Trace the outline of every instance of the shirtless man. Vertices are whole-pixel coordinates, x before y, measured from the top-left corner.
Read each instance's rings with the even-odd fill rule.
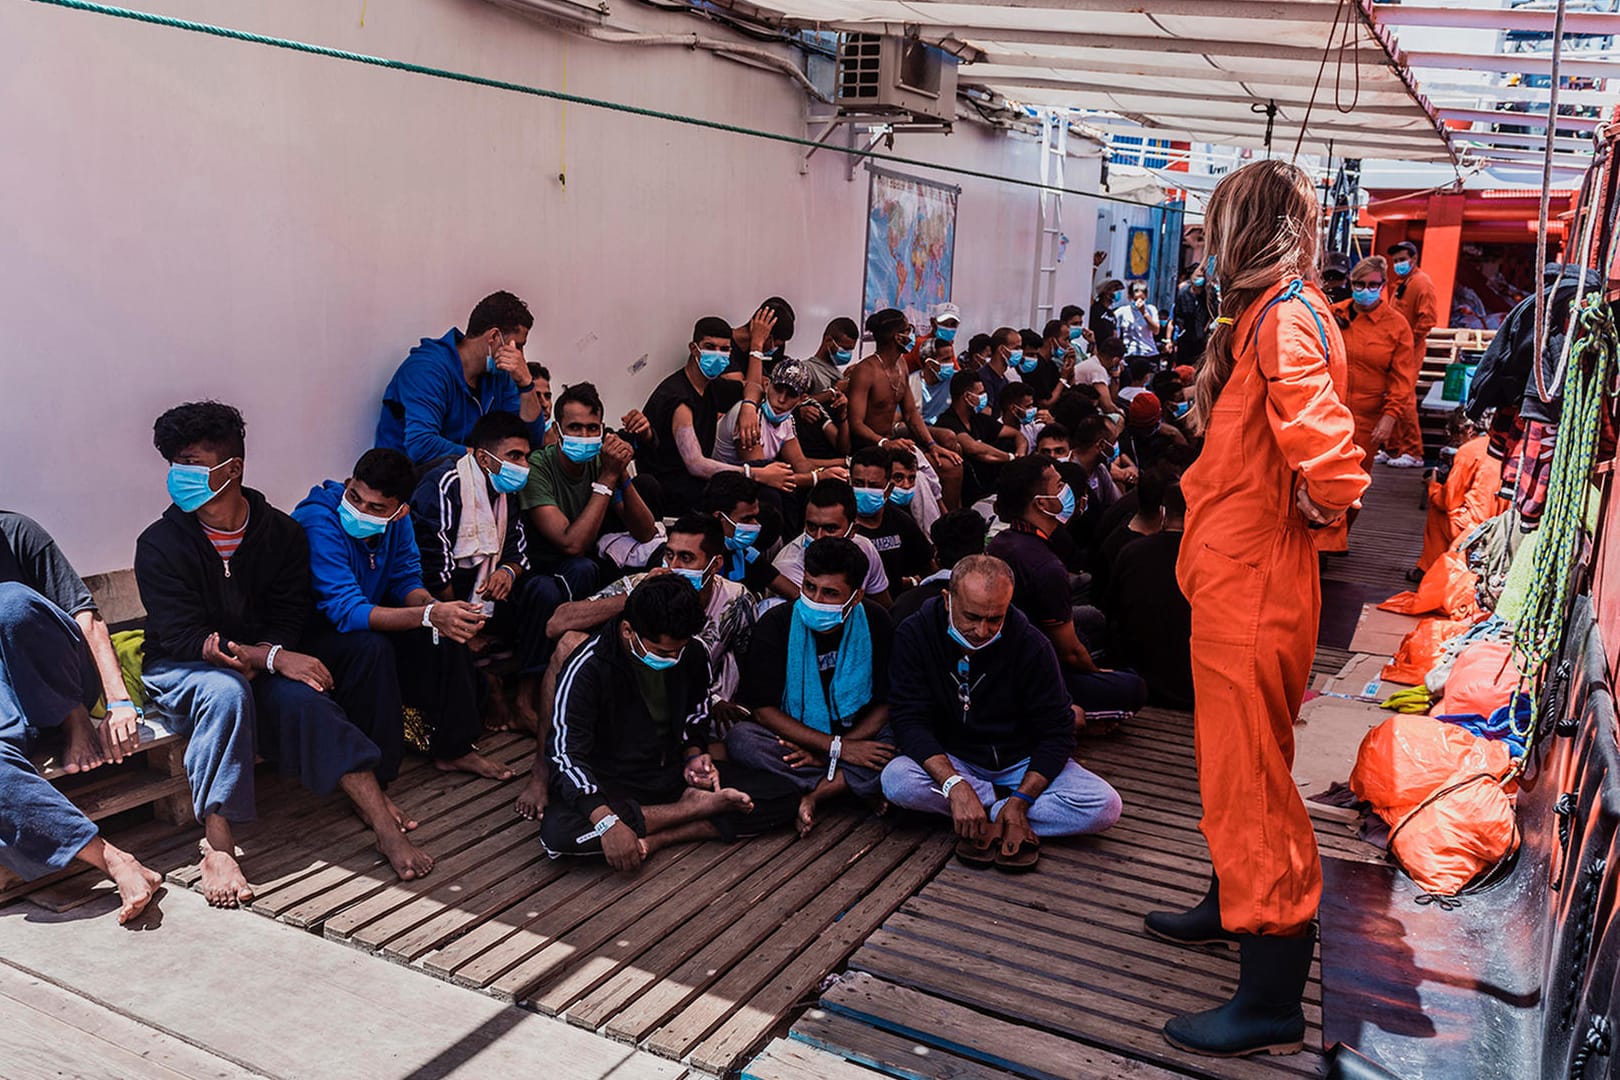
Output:
[[[904,356],[915,346],[914,334],[903,313],[893,308],[876,312],[867,320],[866,329],[873,335],[875,352],[851,369],[848,394],[851,449],[856,451],[871,445],[916,452],[919,448],[938,476],[946,509],[956,509],[960,504],[962,479],[961,456],[938,444],[924,422],[915,399],[909,391]],[[911,437],[894,437],[896,415],[901,416]]]

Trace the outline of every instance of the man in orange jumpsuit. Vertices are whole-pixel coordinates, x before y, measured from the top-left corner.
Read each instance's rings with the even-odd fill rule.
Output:
[[[1333,307],[1334,318],[1341,331],[1347,355],[1348,387],[1344,400],[1355,420],[1355,443],[1364,453],[1363,469],[1370,469],[1376,452],[1389,441],[1399,419],[1413,400],[1421,360],[1414,348],[1412,328],[1394,304],[1384,299],[1387,282],[1387,263],[1381,256],[1368,256],[1350,274],[1351,298]]]
[[[1417,265],[1417,247],[1410,242],[1404,241],[1387,248],[1393,275],[1395,304],[1411,326],[1417,364],[1421,367],[1430,330],[1441,323],[1438,293],[1432,278]],[[1424,451],[1418,417],[1416,393],[1410,394],[1398,419],[1388,447],[1386,464],[1396,467],[1421,468],[1424,463]]]
[[[1425,573],[1458,538],[1465,536],[1481,523],[1504,512],[1509,504],[1499,495],[1502,484],[1502,462],[1488,454],[1489,438],[1483,435],[1470,438],[1472,426],[1465,419],[1455,437],[1463,439],[1447,471],[1444,464],[1447,453],[1442,453],[1442,470],[1446,475],[1429,483],[1429,507],[1425,526],[1423,550],[1417,564],[1417,571]]]
[[[1223,177],[1207,205],[1206,224],[1223,304],[1206,349],[1195,408],[1206,437],[1203,453],[1182,479],[1188,507],[1177,577],[1192,608],[1191,649],[1195,694],[1195,748],[1213,876],[1208,896],[1190,912],[1149,914],[1146,928],[1158,937],[1184,944],[1237,942],[1241,974],[1234,998],[1218,1008],[1169,1020],[1164,1036],[1177,1047],[1213,1056],[1296,1052],[1306,1032],[1301,1000],[1312,957],[1322,875],[1311,821],[1291,774],[1294,723],[1309,679],[1317,635],[1321,596],[1311,529],[1333,523],[1354,505],[1368,484],[1350,410],[1341,402],[1347,374],[1344,347],[1325,298],[1313,278],[1318,214],[1314,185],[1301,169],[1279,161],[1263,161]]]

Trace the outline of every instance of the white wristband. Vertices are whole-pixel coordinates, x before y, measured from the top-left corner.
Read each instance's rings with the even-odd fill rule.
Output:
[[[266,656],[265,663],[265,668],[268,673],[275,674],[275,662],[278,655],[282,650],[282,646],[280,644],[271,646]]]
[[[591,487],[592,493],[603,495],[611,498],[613,495],[613,489],[607,485],[597,482],[592,482]]]
[[[952,774],[939,788],[941,795],[948,798],[953,788],[960,783],[964,782],[964,778],[959,774]]]
[[[605,835],[609,830],[621,821],[616,814],[610,813],[604,817],[593,826],[592,830],[576,838],[576,844],[583,844],[593,839],[598,839]]]
[[[423,608],[422,622],[422,626],[431,630],[433,644],[437,646],[440,642],[440,631],[431,623],[431,613],[436,603],[430,602]]]
[[[841,756],[842,741],[840,736],[833,736],[829,750],[826,778],[829,782],[835,779],[836,770]]]
[[[752,465],[745,463],[742,468],[742,471],[745,478],[752,479]]]

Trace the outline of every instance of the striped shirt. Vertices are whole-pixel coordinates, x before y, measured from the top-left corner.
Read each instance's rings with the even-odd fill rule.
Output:
[[[202,524],[205,535],[221,558],[228,564],[230,560],[236,553],[244,537],[248,522],[244,517],[244,522],[238,529],[229,531],[219,531]]]

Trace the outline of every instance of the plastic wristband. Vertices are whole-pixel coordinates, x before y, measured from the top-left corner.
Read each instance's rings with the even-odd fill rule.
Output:
[[[495,572],[499,572],[503,571],[507,572],[512,581],[515,582],[517,575],[517,570],[513,568],[510,564],[502,564],[497,567]]]
[[[880,448],[884,447],[889,440],[887,437],[878,439],[877,446]]]
[[[1010,793],[1010,798],[1016,798],[1031,806],[1035,803],[1035,798],[1020,790],[1015,790]]]
[[[957,785],[963,782],[965,778],[958,774],[954,774],[942,783],[939,790],[942,796],[948,798],[953,788]]]
[[[694,751],[694,752],[686,756],[685,761],[689,763],[699,757],[704,756],[704,751]]]
[[[422,622],[422,626],[431,630],[433,645],[439,645],[441,640],[439,630],[431,623],[431,613],[436,604],[431,602],[423,608]]]
[[[611,498],[614,493],[612,488],[605,484],[598,482],[592,482],[591,487],[592,493],[603,495]]]
[[[841,756],[842,741],[840,736],[834,736],[830,744],[828,765],[826,778],[829,782],[835,779],[836,770]]]
[[[758,358],[762,360],[766,360],[771,359],[769,355],[760,351],[752,350],[749,355],[754,358]]]
[[[109,713],[115,709],[122,708],[130,709],[136,713],[138,717],[144,717],[144,713],[140,706],[136,705],[132,700],[124,699],[106,703],[106,711]]]
[[[742,468],[745,478],[752,479],[752,465],[745,463]]]
[[[593,839],[601,839],[609,830],[620,822],[619,817],[615,814],[610,813],[597,822],[590,831],[583,834],[576,838],[576,844],[584,844]]]
[[[751,399],[743,398],[740,404],[753,406],[758,411],[761,407],[761,402]]]
[[[272,675],[276,674],[275,667],[275,662],[278,655],[282,650],[282,645],[272,645],[267,653],[265,661],[265,670]]]

